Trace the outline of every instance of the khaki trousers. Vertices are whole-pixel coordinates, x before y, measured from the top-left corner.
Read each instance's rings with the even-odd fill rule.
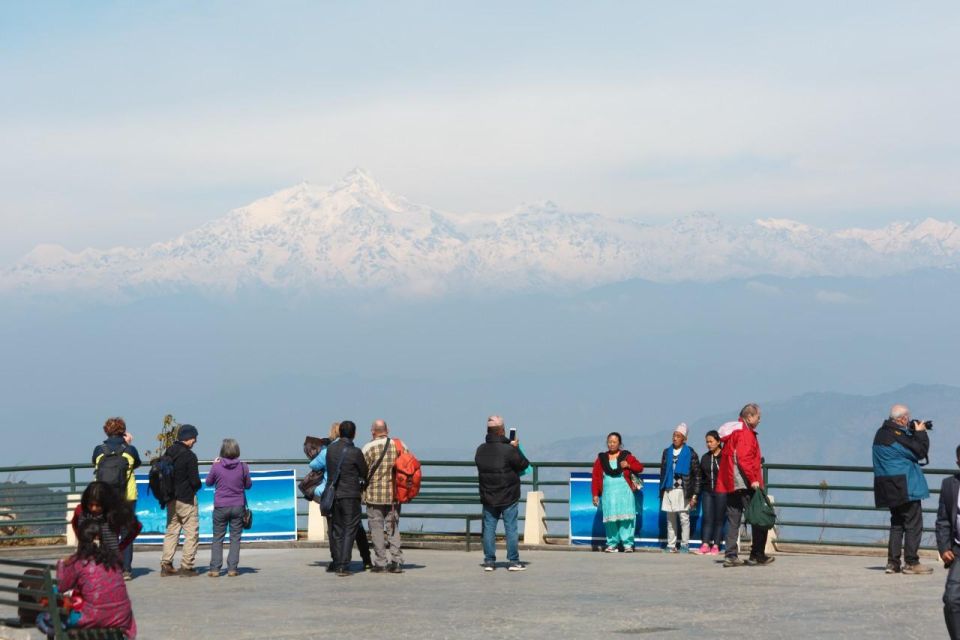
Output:
[[[162,564],[172,565],[182,529],[184,539],[181,568],[193,569],[199,544],[199,524],[197,500],[195,496],[192,503],[175,500],[167,505],[167,526],[164,538],[162,560]]]

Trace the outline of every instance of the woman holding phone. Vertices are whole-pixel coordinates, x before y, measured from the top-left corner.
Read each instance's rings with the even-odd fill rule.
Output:
[[[599,453],[593,467],[592,476],[593,504],[601,508],[606,535],[606,546],[604,551],[608,553],[616,553],[622,548],[625,553],[634,552],[634,537],[637,512],[635,494],[637,489],[632,476],[643,471],[643,465],[628,451],[621,448],[622,440],[620,433],[612,432],[606,438],[607,450]]]

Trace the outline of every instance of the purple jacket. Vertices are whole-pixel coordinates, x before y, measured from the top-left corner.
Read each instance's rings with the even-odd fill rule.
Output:
[[[209,486],[215,486],[214,507],[220,507],[243,506],[245,501],[244,496],[244,491],[252,486],[252,482],[248,466],[238,459],[223,458],[213,465],[206,477],[205,483]]]

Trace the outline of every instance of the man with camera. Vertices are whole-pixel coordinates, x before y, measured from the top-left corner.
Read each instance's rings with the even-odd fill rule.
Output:
[[[478,471],[479,489],[482,506],[482,538],[484,554],[483,569],[489,572],[495,569],[495,547],[497,522],[502,519],[504,524],[509,572],[524,571],[526,567],[520,562],[518,548],[518,515],[521,486],[520,475],[530,464],[520,450],[515,428],[510,430],[510,438],[506,437],[503,418],[497,415],[488,417],[486,441],[477,448],[475,462]]]
[[[929,448],[928,430],[932,428],[932,423],[911,419],[910,412],[906,406],[898,404],[892,407],[888,418],[877,432],[873,444],[874,491],[876,507],[888,507],[891,513],[886,574],[901,573],[901,550],[903,555],[904,564],[902,570],[904,574],[922,575],[932,573],[932,567],[920,565],[918,553],[923,525],[921,501],[929,496],[929,490],[921,466],[926,465]]]

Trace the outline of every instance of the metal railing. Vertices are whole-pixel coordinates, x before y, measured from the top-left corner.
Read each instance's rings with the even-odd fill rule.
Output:
[[[763,476],[778,509],[778,540],[783,543],[810,544],[833,544],[845,546],[886,546],[888,510],[873,507],[872,468],[859,466],[766,464]],[[80,492],[92,477],[92,464],[71,464],[0,467],[0,498],[0,545],[64,536],[67,495]],[[480,533],[472,531],[471,522],[481,518],[476,474],[473,461],[421,461],[424,468],[422,492],[411,504],[404,507],[404,536],[465,536],[468,541]],[[567,539],[569,473],[573,471],[589,471],[593,462],[533,462],[531,471],[521,479],[524,490],[543,490],[549,539]],[[924,502],[924,548],[934,548],[932,522],[941,477],[956,472],[950,469],[925,469],[931,489],[931,498]],[[305,460],[279,458],[246,461],[252,466],[294,468],[301,477],[307,470]],[[298,529],[305,530],[308,502],[297,500]],[[659,462],[644,464],[648,471],[659,469]],[[15,520],[4,520],[4,513],[15,516]],[[201,467],[209,466],[212,461],[201,461]]]

